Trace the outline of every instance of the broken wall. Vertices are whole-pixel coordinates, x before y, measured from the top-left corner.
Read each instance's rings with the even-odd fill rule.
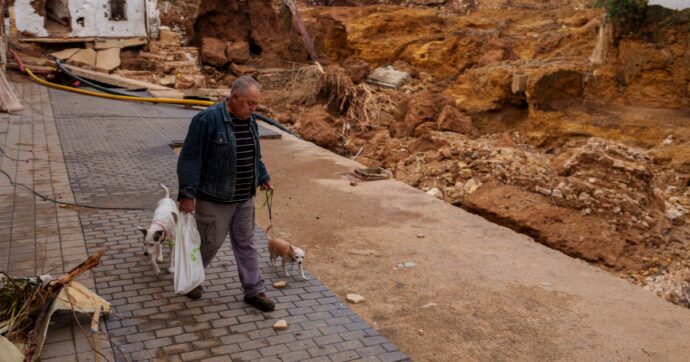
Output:
[[[71,31],[67,34],[62,34],[58,36],[79,37],[123,37],[148,36],[147,29],[147,24],[152,26],[158,24],[158,14],[155,0],[124,0],[124,19],[115,20],[111,11],[112,0],[69,0],[69,19]],[[25,35],[42,37],[57,36],[48,31],[45,26],[45,1],[26,0],[15,0],[14,4],[15,10],[15,21],[17,30]]]

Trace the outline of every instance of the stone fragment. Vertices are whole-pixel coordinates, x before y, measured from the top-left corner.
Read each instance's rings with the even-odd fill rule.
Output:
[[[220,68],[224,67],[227,62],[226,53],[226,42],[215,38],[207,37],[203,37],[201,44],[201,59],[202,63],[211,65],[215,67]]]
[[[347,293],[346,300],[349,302],[355,304],[361,303],[365,301],[365,298],[360,295],[352,293],[348,294]]]
[[[227,61],[232,63],[241,64],[245,63],[250,60],[251,56],[249,44],[245,41],[229,42],[225,49],[225,54]]]
[[[288,325],[286,320],[282,319],[280,320],[279,320],[273,325],[273,329],[276,330],[286,330],[288,329]]]
[[[443,199],[443,195],[441,191],[437,188],[433,188],[428,191],[427,190],[427,194],[431,195],[439,199]]]

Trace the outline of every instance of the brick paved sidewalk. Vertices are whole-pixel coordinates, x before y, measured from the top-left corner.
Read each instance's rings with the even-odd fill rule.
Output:
[[[72,161],[64,159],[47,89],[28,83],[12,84],[25,109],[16,115],[0,114],[0,147],[3,154],[0,158],[0,167],[7,175],[0,175],[0,270],[17,277],[32,276],[43,274],[61,275],[88,258],[78,213],[75,209],[59,207],[54,203],[36,196],[24,187],[12,185],[6,176],[11,177],[14,181],[32,188],[41,195],[65,202],[74,202],[66,167]],[[90,333],[78,326],[70,313],[56,313],[51,320],[51,327],[47,337],[42,355],[44,360],[75,361],[90,361],[96,359],[92,347],[93,340]],[[96,286],[90,271],[81,275],[77,280],[92,289]],[[107,340],[103,339],[100,343],[102,356],[112,361],[113,357]]]
[[[261,313],[243,303],[234,259],[227,242],[207,271],[206,292],[201,300],[195,301],[173,294],[171,275],[164,272],[160,276],[151,275],[151,270],[142,254],[141,235],[136,229],[136,225],[146,225],[157,200],[164,194],[158,183],[163,183],[176,193],[175,156],[168,143],[184,138],[191,116],[197,112],[178,107],[110,101],[50,90],[51,110],[48,106],[42,113],[54,112],[61,146],[66,159],[79,161],[66,164],[72,191],[77,203],[114,208],[130,208],[143,210],[113,210],[81,209],[78,215],[87,252],[91,253],[106,248],[106,254],[101,265],[93,270],[96,291],[113,304],[115,313],[105,320],[116,360],[257,360],[298,361],[311,360],[338,361],[363,359],[385,361],[406,360],[406,356],[358,316],[307,271],[308,282],[290,278],[288,289],[275,290],[269,286],[281,279],[269,265],[264,232],[257,228],[257,243],[262,271],[269,288],[268,295],[277,302],[275,312]],[[289,330],[276,332],[270,327],[280,318],[287,319]],[[29,92],[46,92],[33,85],[22,85]]]

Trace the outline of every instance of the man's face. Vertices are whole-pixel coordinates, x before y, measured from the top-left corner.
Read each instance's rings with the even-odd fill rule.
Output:
[[[230,111],[236,116],[241,119],[244,120],[248,119],[258,106],[260,98],[260,91],[254,86],[250,86],[246,93],[247,94],[232,94],[229,104]]]

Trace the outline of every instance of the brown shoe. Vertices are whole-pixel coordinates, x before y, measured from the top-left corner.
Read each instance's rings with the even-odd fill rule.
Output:
[[[186,296],[194,300],[196,300],[200,299],[203,293],[203,290],[201,286],[198,286],[196,287],[186,294]]]
[[[244,296],[244,302],[251,305],[260,310],[264,312],[269,312],[274,310],[275,304],[267,297],[265,293],[262,292],[255,296],[251,297]]]

